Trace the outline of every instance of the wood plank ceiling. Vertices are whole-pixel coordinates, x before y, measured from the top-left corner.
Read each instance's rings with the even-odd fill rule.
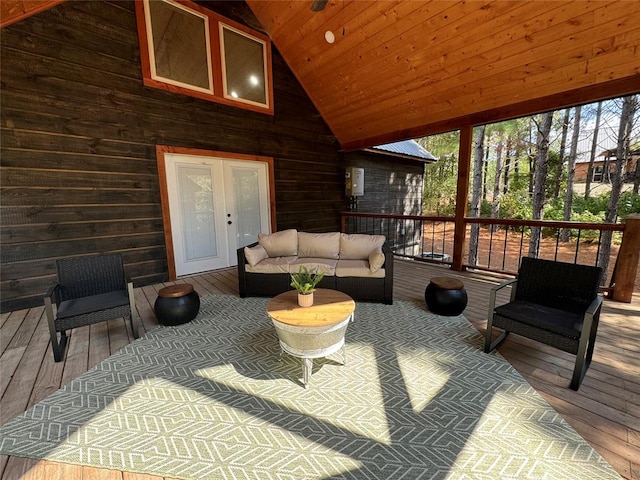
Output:
[[[311,12],[312,0],[287,2],[258,0],[246,1],[308,94],[343,147],[348,150],[449,130],[468,124],[484,123],[640,91],[640,1],[513,1],[509,0],[461,1],[392,1],[330,0],[323,11]],[[324,40],[327,29],[335,34],[335,42],[331,45]]]

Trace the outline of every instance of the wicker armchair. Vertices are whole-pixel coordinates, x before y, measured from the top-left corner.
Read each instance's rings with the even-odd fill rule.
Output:
[[[603,299],[598,293],[602,272],[600,267],[589,266],[523,257],[517,280],[508,281],[492,289],[489,304],[489,313],[485,341],[485,352],[490,352],[511,332],[577,355],[570,387],[573,391],[578,389],[591,362]],[[495,307],[496,293],[507,285],[512,285],[510,303]],[[494,326],[504,330],[492,343],[492,333]]]
[[[119,254],[105,254],[60,260],[56,261],[57,273],[57,282],[50,287],[44,300],[54,358],[57,363],[63,358],[67,342],[67,330],[121,317],[129,317],[134,338],[138,337],[134,319],[136,312],[133,291],[133,284],[126,278],[122,259]],[[53,307],[54,302],[56,306],[55,314]],[[60,341],[58,341],[58,332],[60,332]]]

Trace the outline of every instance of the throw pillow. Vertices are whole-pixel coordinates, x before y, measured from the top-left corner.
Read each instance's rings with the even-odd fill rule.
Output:
[[[370,271],[374,273],[380,270],[383,265],[385,261],[385,255],[380,251],[374,251],[369,255],[369,259]]]
[[[245,247],[244,250],[245,257],[250,265],[254,266],[264,259],[268,258],[268,255],[265,249],[261,245],[257,245],[253,247]]]
[[[269,257],[294,256],[298,255],[298,239],[297,230],[292,229],[282,231],[271,234],[259,234],[258,237],[259,244],[265,249]]]

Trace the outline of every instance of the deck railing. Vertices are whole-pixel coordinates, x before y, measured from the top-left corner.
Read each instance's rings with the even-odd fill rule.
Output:
[[[522,220],[464,217],[464,247],[455,246],[455,217],[377,214],[345,211],[342,215],[342,231],[348,233],[364,233],[385,235],[395,255],[422,261],[450,265],[461,265],[463,269],[475,269],[513,275],[517,273],[521,257],[529,256],[567,262],[602,266],[606,272],[602,288],[613,295],[614,285],[620,287],[617,300],[630,301],[636,275],[640,245],[640,217],[631,219],[624,224],[615,224]],[[625,264],[621,270],[618,259],[622,243],[632,258],[625,252]],[[603,253],[603,245],[609,242],[608,237],[613,238],[608,259]],[[471,245],[472,231],[477,232],[477,242]],[[627,236],[626,245],[622,239]],[[621,278],[619,269],[622,273],[625,278]],[[455,259],[456,254],[463,256]]]

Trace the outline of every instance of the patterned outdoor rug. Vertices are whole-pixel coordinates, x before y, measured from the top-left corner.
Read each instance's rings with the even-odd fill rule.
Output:
[[[301,387],[301,359],[285,356],[281,362],[276,334],[265,312],[267,299],[215,295],[204,297],[198,319],[178,327],[160,327],[123,349],[0,429],[0,453],[178,478],[199,479],[418,479],[437,478],[590,479],[621,478],[498,354],[487,355],[481,351],[481,335],[462,317],[438,317],[429,313],[424,305],[398,301],[392,306],[357,303],[355,320],[347,330],[347,364],[343,367],[341,353],[316,361],[308,390]]]

